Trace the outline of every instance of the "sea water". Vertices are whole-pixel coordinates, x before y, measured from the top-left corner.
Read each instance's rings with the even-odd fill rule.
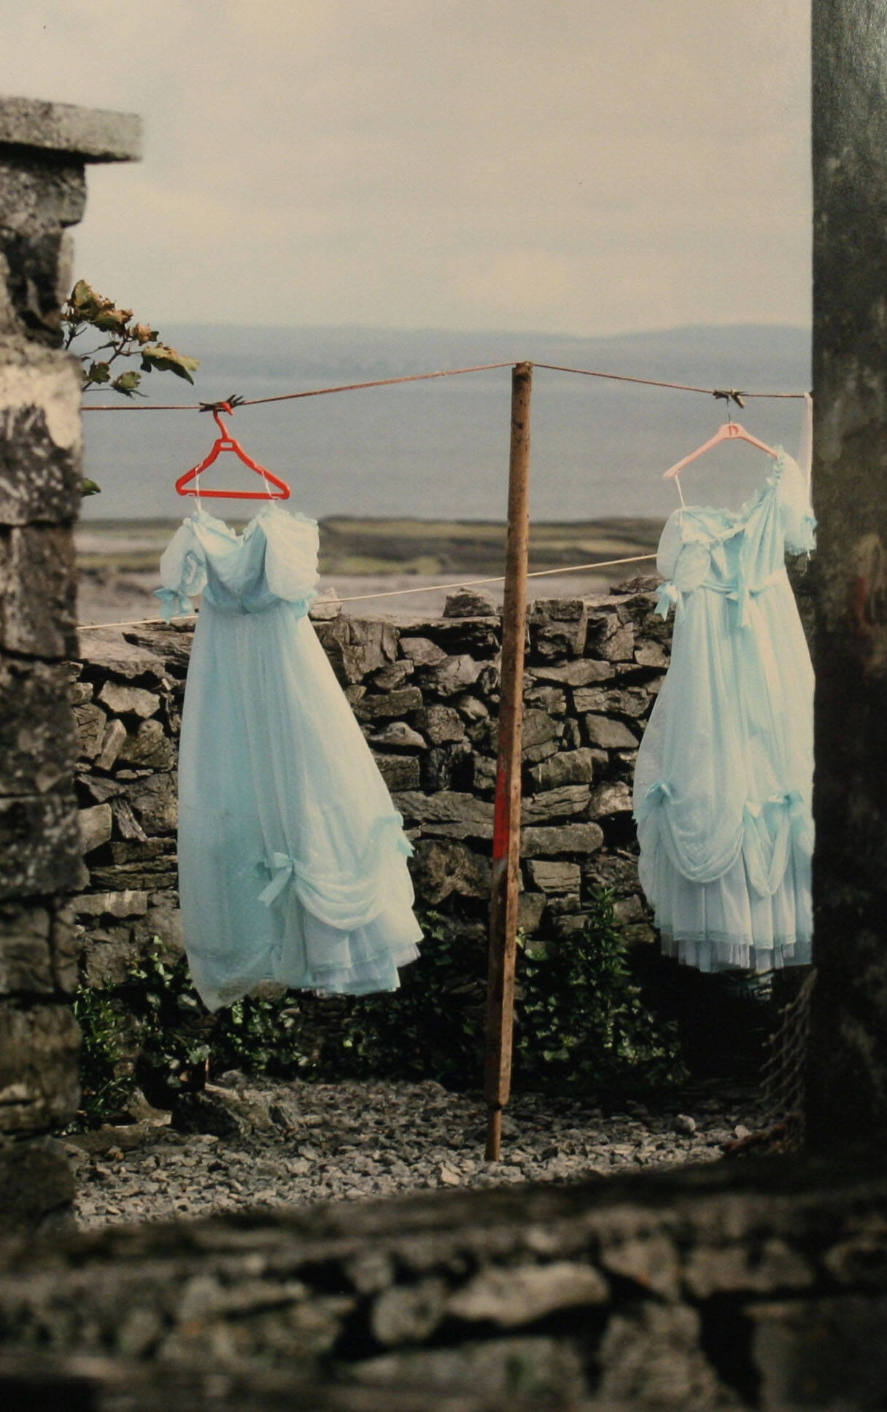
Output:
[[[161,329],[163,338],[201,361],[194,388],[169,374],[152,373],[142,380],[148,399],[126,403],[102,390],[85,395],[84,404],[116,402],[122,407],[218,400],[235,393],[250,399],[496,362],[533,361],[716,388],[800,392],[810,383],[810,337],[805,329],[774,327],[689,328],[605,338],[353,328],[296,329],[218,326]],[[508,368],[238,408],[228,425],[248,453],[291,484],[293,506],[318,517],[336,515],[504,521],[507,501],[511,376]],[[708,396],[535,368],[531,416],[531,511],[534,521],[666,516],[678,502],[674,485],[662,479],[663,471],[710,436],[730,415],[766,443],[797,453],[804,410],[799,401],[748,401],[743,409]],[[187,504],[175,493],[175,479],[205,456],[218,432],[211,416],[193,411],[123,411],[91,411],[84,417],[86,474],[101,486],[101,493],[84,500],[84,520],[179,518]],[[722,447],[683,475],[685,495],[712,503],[737,503],[761,471],[760,453],[733,445]],[[206,474],[207,485],[249,487],[252,473],[226,455]],[[210,501],[209,507],[242,519],[246,502]]]

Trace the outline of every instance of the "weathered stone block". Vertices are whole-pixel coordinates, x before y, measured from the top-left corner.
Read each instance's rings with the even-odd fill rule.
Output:
[[[413,718],[415,725],[422,731],[432,745],[459,742],[465,738],[466,732],[464,721],[457,710],[453,707],[435,703],[416,712]]]
[[[558,598],[544,599],[535,599],[529,608],[528,617],[532,623],[549,621],[578,623],[586,621],[587,615],[587,603],[581,599]]]
[[[522,803],[522,817],[525,823],[535,823],[569,817],[583,812],[588,806],[591,792],[588,784],[568,784],[554,789],[546,790],[525,798]]]
[[[570,751],[562,751],[528,770],[529,779],[533,787],[540,789],[553,789],[566,784],[589,784],[593,777],[595,760],[593,753],[589,748],[585,747]]]
[[[0,144],[12,144],[14,148],[34,149],[34,153],[51,152],[57,158],[66,153],[77,168],[88,162],[128,161],[141,156],[141,119],[135,115],[28,98],[4,97],[0,101]],[[40,159],[30,156],[31,166],[37,166]],[[79,220],[79,213],[71,218],[71,222]]]
[[[73,521],[79,509],[81,436],[79,412],[80,392],[79,363],[64,355],[16,347],[16,362],[7,362],[0,357],[0,525],[21,526],[39,522],[58,524]],[[57,313],[58,304],[49,306]],[[50,293],[55,297],[54,281]],[[40,310],[39,318],[49,311]]]
[[[77,917],[98,917],[107,916],[119,919],[135,916],[144,915],[148,906],[148,893],[143,890],[125,890],[118,892],[106,892],[80,895],[72,900],[73,911]]]
[[[387,749],[413,751],[425,749],[427,743],[422,735],[402,721],[391,721],[382,731],[378,732],[370,737],[370,742],[373,746]]]
[[[66,673],[62,664],[0,658],[0,795],[41,793],[68,781],[77,759],[77,741],[72,710],[68,703]]]
[[[111,839],[113,818],[110,804],[102,803],[79,811],[79,828],[83,853],[88,854]]]
[[[148,835],[174,833],[177,827],[178,811],[176,780],[174,773],[162,772],[157,774],[134,781],[128,793],[129,802]]]
[[[67,904],[62,907],[58,907],[51,919],[50,934],[50,945],[52,960],[53,976],[56,988],[65,995],[71,995],[77,987],[80,947],[71,908]]]
[[[597,819],[622,814],[631,813],[633,809],[632,791],[625,781],[613,781],[601,785],[592,792],[589,810],[590,818]]]
[[[573,687],[587,686],[591,683],[613,679],[614,669],[610,662],[585,658],[561,664],[535,664],[528,673],[528,677],[533,680],[546,681]]]
[[[436,905],[450,895],[481,898],[490,895],[490,860],[474,852],[463,844],[455,840],[423,839],[418,844],[410,866],[418,896],[431,905]]]
[[[317,623],[316,630],[341,685],[362,681],[367,675],[394,661],[397,655],[398,633],[393,624],[381,620],[373,621],[342,616],[330,622]]]
[[[668,656],[662,644],[657,642],[643,642],[635,648],[634,659],[637,664],[645,667],[666,669],[669,662]]]
[[[479,588],[468,587],[460,589],[446,597],[442,616],[449,618],[498,617],[497,605],[490,594]]]
[[[539,685],[529,687],[524,694],[525,705],[539,707],[551,715],[562,716],[566,712],[567,700],[565,691],[561,688],[551,685]]]
[[[78,887],[82,874],[81,847],[74,796],[52,791],[42,795],[0,800],[0,898],[45,895]]]
[[[69,530],[43,525],[0,529],[0,646],[11,652],[51,659],[74,655],[76,642],[74,608],[76,595],[73,544]]]
[[[0,184],[0,225],[21,238],[37,239],[47,234],[58,236],[61,228],[77,223],[81,219],[86,199],[85,175],[81,167],[64,162],[36,163],[26,155],[6,147],[2,152],[2,180]],[[47,272],[50,276],[41,290],[41,303],[50,294],[55,293],[55,325],[38,322],[35,328],[32,318],[21,319],[21,314],[9,327],[9,332],[21,334],[30,341],[49,342],[45,336],[51,329],[53,348],[60,344],[60,305],[70,286],[70,277],[66,277],[64,289],[60,287],[59,250],[56,246],[56,270]],[[22,312],[32,308],[26,303]],[[19,313],[13,301],[13,311]]]
[[[603,1371],[597,1392],[603,1406],[626,1408],[696,1409],[743,1406],[730,1398],[725,1404],[724,1389],[701,1347],[700,1318],[698,1311],[682,1304],[657,1305],[648,1302],[635,1308],[617,1311],[609,1322],[598,1353],[598,1359]]]
[[[413,663],[404,659],[399,659],[372,673],[371,679],[373,686],[381,690],[390,690],[402,686],[407,679],[414,674],[415,668]]]
[[[447,655],[442,647],[427,637],[402,636],[400,640],[400,648],[402,655],[418,666],[433,666],[444,661]]]
[[[465,743],[452,744],[432,747],[421,760],[416,762],[420,769],[421,787],[430,793],[441,790],[459,789],[473,783],[473,771],[470,747]]]
[[[90,882],[99,889],[109,891],[136,890],[145,889],[157,891],[165,889],[175,889],[178,879],[174,856],[162,855],[145,858],[140,857],[131,861],[93,867],[90,873]],[[136,845],[120,844],[120,848],[131,849]]]
[[[503,1270],[489,1269],[480,1272],[448,1300],[447,1311],[454,1318],[470,1322],[491,1323],[501,1328],[512,1328],[528,1325],[558,1311],[607,1302],[609,1295],[607,1283],[593,1267],[576,1262],[555,1261],[545,1265],[526,1265]]]
[[[29,1141],[0,1141],[0,1232],[6,1235],[40,1234],[54,1223],[74,1225],[71,1213],[74,1194],[74,1180],[69,1160],[63,1144],[51,1138],[36,1138]]]
[[[522,762],[526,765],[533,765],[543,761],[557,753],[560,743],[558,737],[541,740],[538,744],[522,747]]]
[[[558,724],[548,712],[539,708],[531,707],[524,711],[522,729],[522,747],[524,752],[530,751],[541,744],[556,740],[559,735]]]
[[[159,720],[152,718],[141,723],[133,735],[129,733],[119,752],[119,759],[132,765],[151,768],[161,771],[171,770],[175,763],[175,752],[172,744],[166,736],[163,725]]]
[[[500,622],[486,618],[458,619],[442,618],[410,626],[410,635],[433,640],[448,656],[466,652],[475,658],[490,658],[500,650]]]
[[[583,713],[588,712],[611,716],[624,716],[634,719],[641,717],[648,711],[651,703],[650,695],[642,688],[632,687],[617,689],[602,687],[578,688],[574,693],[574,703],[577,711]]]
[[[124,922],[116,926],[110,925],[103,928],[91,927],[83,955],[83,979],[89,987],[119,986],[124,984],[130,971],[140,960],[143,948],[133,934],[132,928]]]
[[[479,800],[470,794],[451,791],[441,791],[430,796],[413,791],[398,792],[394,797],[395,805],[406,820],[429,824],[452,823],[459,827],[465,836],[484,837],[484,832],[478,833],[477,828],[492,829],[493,807],[489,801]]]
[[[408,686],[379,695],[368,695],[361,700],[356,709],[357,717],[362,720],[373,720],[404,716],[411,712],[420,710],[423,705],[422,693],[418,687]]]
[[[155,692],[151,692],[145,689],[108,680],[103,684],[97,699],[116,715],[132,714],[144,720],[157,714],[161,705],[161,697]]]
[[[474,684],[478,680],[484,665],[467,654],[460,654],[446,659],[437,665],[423,671],[423,683],[427,690],[444,697],[451,696]]]
[[[399,755],[384,755],[377,753],[375,759],[380,772],[388,788],[393,791],[418,789],[420,784],[420,762],[415,756]]]
[[[635,629],[631,623],[620,626],[611,636],[595,644],[595,652],[610,662],[630,662],[634,660],[635,642]]]
[[[581,871],[576,863],[552,861],[543,859],[530,859],[525,863],[527,873],[534,886],[546,893],[578,893],[581,885]]]
[[[766,1409],[801,1408],[875,1408],[882,1403],[887,1380],[887,1295],[847,1294],[840,1298],[821,1297],[813,1300],[773,1300],[751,1305],[746,1313],[752,1327],[751,1357],[759,1390],[759,1406]]]
[[[624,723],[596,714],[588,714],[583,717],[584,731],[590,744],[608,750],[636,748],[639,739]]]
[[[122,839],[147,842],[147,835],[135,816],[133,811],[127,799],[121,796],[114,799],[111,807],[116,831]]]
[[[533,936],[540,926],[546,909],[547,899],[545,895],[540,893],[522,891],[519,895],[518,902],[518,915],[517,926],[528,936]]]
[[[553,918],[574,917],[583,912],[579,892],[574,891],[550,896],[548,900],[549,912]]]
[[[184,937],[182,919],[176,894],[165,891],[149,894],[149,907],[144,916],[133,919],[132,934],[142,954],[153,946],[158,939],[165,959],[174,959],[184,951]]]
[[[104,711],[93,702],[74,707],[73,712],[79,744],[80,755],[84,760],[93,761],[100,752],[108,722]]]
[[[38,1132],[61,1126],[73,1117],[79,1101],[78,1063],[79,1029],[70,1008],[65,1004],[41,1004],[25,1009],[15,1002],[3,999],[0,1003],[0,1126],[5,1133]]]
[[[8,904],[0,906],[0,994],[8,995],[13,992],[50,993],[55,989],[50,938],[51,926],[50,912],[42,907],[29,908],[25,905]]]
[[[103,673],[108,673],[125,681],[147,677],[157,684],[163,682],[167,676],[166,664],[159,651],[127,641],[117,629],[93,630],[79,633],[76,656],[86,669],[98,669]],[[188,632],[186,639],[189,644],[192,636]]]
[[[457,697],[454,705],[459,711],[463,718],[469,722],[474,722],[488,719],[489,711],[486,705],[476,696],[467,693]]]
[[[521,834],[521,847],[523,856],[527,858],[557,857],[566,854],[584,855],[596,852],[602,846],[604,835],[600,827],[594,823],[574,823],[556,827],[525,827]]]

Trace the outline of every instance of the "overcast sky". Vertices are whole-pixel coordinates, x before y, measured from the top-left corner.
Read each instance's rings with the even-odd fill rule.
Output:
[[[532,330],[589,335],[702,323],[810,323],[809,0],[387,0],[0,0],[0,92],[140,113],[146,147],[142,164],[90,169],[88,215],[76,233],[76,273],[158,325],[193,321]]]

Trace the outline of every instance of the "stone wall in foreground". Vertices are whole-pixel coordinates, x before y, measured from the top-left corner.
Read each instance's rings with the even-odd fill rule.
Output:
[[[595,888],[612,887],[629,942],[646,942],[653,936],[638,887],[630,786],[637,744],[665,670],[670,626],[653,614],[652,582],[639,580],[607,597],[536,602],[530,613],[525,691],[522,925],[527,932],[558,941],[580,932]],[[487,600],[463,593],[450,599],[445,617],[409,625],[341,616],[315,621],[316,630],[378,761],[416,850],[411,865],[419,904],[452,915],[483,939],[486,927],[493,820],[501,619]],[[77,786],[88,879],[72,902],[83,939],[83,971],[90,982],[117,981],[154,936],[173,946],[181,943],[176,894],[176,753],[192,629],[157,628],[80,633],[80,659],[70,665],[74,710],[80,734]]]
[[[44,1248],[0,1244],[0,1402],[10,1392],[15,1406],[187,1408],[335,1408],[342,1412],[500,1412],[521,1407],[566,1412],[708,1412],[712,1409],[882,1408],[887,1377],[887,1268],[883,1253],[887,1195],[881,1157],[804,1164],[783,1159],[569,1185],[426,1194],[375,1203],[353,1202],[180,1225],[154,1225],[81,1234]]]

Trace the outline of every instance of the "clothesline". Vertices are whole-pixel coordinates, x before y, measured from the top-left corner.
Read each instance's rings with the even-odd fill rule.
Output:
[[[513,367],[513,360],[363,382],[332,386],[239,401],[238,406],[251,406],[324,395],[362,390]],[[689,392],[725,399],[748,398],[801,399],[808,395],[802,392],[752,392],[736,389],[719,389],[593,370],[541,363],[535,363],[533,367],[559,372]],[[205,410],[206,404],[164,404],[123,402],[118,404],[82,404],[82,411],[103,411],[120,412]]]
[[[504,581],[504,574],[454,583],[443,583],[341,597],[317,598],[316,603],[349,603],[418,593],[438,591],[443,589],[454,590]],[[645,562],[656,558],[656,554],[638,555],[586,564],[548,568],[530,572],[526,577],[531,578],[593,570],[627,564]],[[134,621],[90,624],[78,624],[78,631],[131,628],[163,624],[168,620],[161,618],[153,618]],[[198,614],[181,615],[180,621],[192,621]]]

